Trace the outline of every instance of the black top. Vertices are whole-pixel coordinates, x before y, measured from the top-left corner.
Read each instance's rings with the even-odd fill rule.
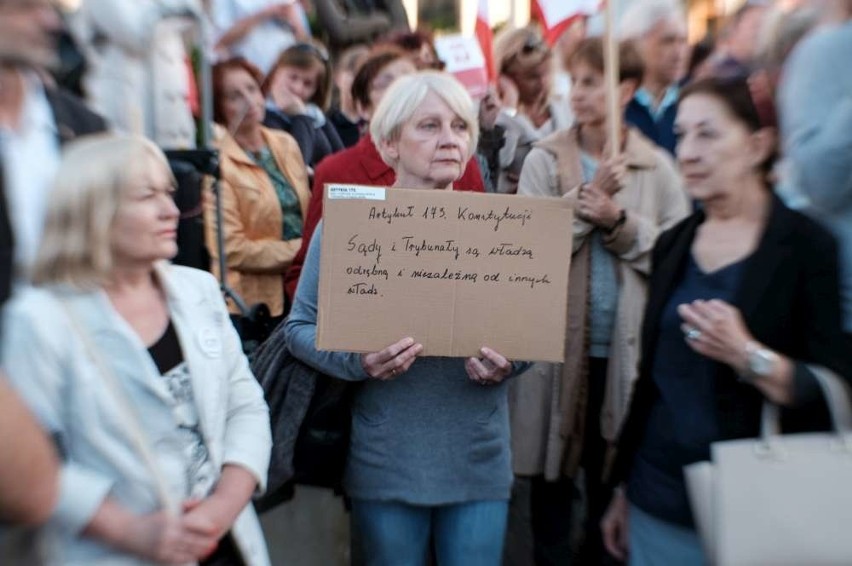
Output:
[[[812,220],[788,208],[774,196],[767,225],[754,253],[744,262],[740,284],[731,304],[741,311],[746,326],[757,341],[794,360],[794,406],[782,409],[782,426],[785,432],[826,430],[831,423],[814,376],[806,367],[806,361],[826,366],[850,381],[850,360],[846,352],[841,326],[837,243],[829,233]],[[687,264],[697,228],[705,219],[703,211],[698,211],[659,237],[653,252],[648,301],[643,322],[641,361],[630,407],[618,441],[618,450],[610,480],[616,484],[627,480],[632,469],[654,406],[662,393],[653,376],[664,309],[675,289]],[[735,371],[726,364],[713,363],[714,387],[712,402],[720,440],[758,436],[763,397],[755,387],[739,380]]]
[[[690,254],[683,277],[672,293],[662,312],[652,374],[654,383],[659,393],[649,414],[645,435],[638,451],[628,486],[628,496],[633,503],[652,515],[680,524],[692,526],[692,517],[682,470],[685,465],[710,459],[710,443],[719,438],[719,429],[713,400],[715,395],[715,362],[694,351],[685,339],[682,329],[683,320],[677,311],[679,305],[698,300],[718,299],[731,303],[739,286],[744,264],[742,260],[709,273],[703,272]]]
[[[328,121],[333,125],[343,144],[347,148],[354,146],[361,137],[361,122],[351,122],[339,108],[332,108],[327,115]]]
[[[180,364],[184,361],[183,354],[177,334],[171,319],[164,333],[148,350],[159,370],[161,374],[165,374]]]
[[[305,164],[312,168],[328,155],[344,149],[343,143],[340,139],[334,126],[327,121],[320,128],[316,127],[312,118],[306,115],[289,115],[279,110],[268,107],[263,122],[264,126],[274,129],[282,130],[293,136],[300,148]]]

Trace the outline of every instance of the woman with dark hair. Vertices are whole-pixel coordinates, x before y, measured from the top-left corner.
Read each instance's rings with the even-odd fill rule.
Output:
[[[263,127],[264,106],[260,71],[241,57],[216,64],[213,69],[214,118],[221,127],[216,143],[220,151],[221,179],[219,193],[223,208],[224,252],[227,262],[227,282],[249,304],[266,303],[273,317],[284,317],[285,303],[282,288],[284,274],[300,247],[309,196],[308,174],[297,144],[288,133]],[[218,269],[218,249],[216,245],[215,196],[206,197],[205,224],[208,248],[211,252],[213,269]],[[240,314],[235,305],[231,305],[231,313]]]
[[[323,188],[326,183],[346,183],[379,186],[391,186],[396,178],[395,170],[382,160],[371,136],[367,134],[354,146],[331,156],[317,167],[313,182],[313,190],[304,229],[302,246],[286,276],[285,288],[288,298],[294,298],[300,274],[314,230],[322,215],[322,202]],[[393,48],[380,48],[361,65],[352,83],[352,96],[363,119],[368,123],[380,101],[391,84],[400,77],[416,72],[416,68],[403,51]],[[468,161],[462,176],[452,184],[454,189],[484,192],[484,183],[476,158]]]
[[[397,47],[405,51],[416,67],[420,70],[434,69],[441,70],[444,68],[444,63],[438,58],[433,35],[425,30],[419,29],[414,31],[398,30],[389,34],[382,38],[381,43]]]
[[[787,208],[773,193],[766,178],[776,155],[775,127],[766,101],[754,101],[746,79],[712,79],[694,83],[682,91],[674,130],[678,136],[677,157],[689,193],[703,207],[660,237],[653,251],[649,294],[641,338],[642,350],[639,376],[621,435],[611,480],[620,485],[602,524],[607,550],[623,559],[629,548],[630,564],[701,564],[706,562],[695,530],[682,467],[710,458],[710,446],[714,441],[758,436],[762,403],[766,399],[783,407],[782,422],[785,432],[828,428],[828,414],[814,377],[805,363],[820,364],[850,379],[841,331],[837,246],[833,238],[813,221]]]
[[[263,91],[267,98],[266,113],[263,123],[266,127],[283,130],[291,134],[297,141],[305,163],[311,170],[325,157],[345,148],[336,129],[327,119],[325,113],[329,108],[332,86],[332,73],[327,53],[319,46],[309,43],[299,43],[283,51],[272,67],[262,85]]]

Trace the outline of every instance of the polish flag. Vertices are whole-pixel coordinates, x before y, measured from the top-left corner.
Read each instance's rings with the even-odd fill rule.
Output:
[[[479,0],[476,20],[475,25],[475,35],[485,59],[485,64],[488,81],[493,82],[496,77],[493,56],[493,33],[491,29],[490,24],[488,5],[488,0]]]
[[[573,22],[576,18],[591,16],[597,13],[600,9],[603,0],[532,0],[531,7],[533,17],[539,21],[544,29],[544,38],[548,45],[553,46],[561,35]],[[480,0],[480,4],[485,3]]]

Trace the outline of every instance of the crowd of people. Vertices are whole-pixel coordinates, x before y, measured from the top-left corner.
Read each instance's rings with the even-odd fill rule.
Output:
[[[251,370],[241,323],[247,305],[265,304],[279,347],[318,372],[353,384],[351,435],[342,487],[350,510],[354,565],[707,564],[682,470],[709,457],[712,442],[758,436],[764,400],[782,407],[784,432],[826,430],[830,424],[813,366],[852,382],[852,75],[843,58],[852,52],[852,1],[777,2],[749,0],[713,35],[690,47],[684,5],[677,0],[632,0],[620,22],[615,100],[622,127],[609,129],[605,42],[579,17],[549,46],[538,26],[502,30],[494,41],[495,80],[481,100],[473,100],[459,81],[444,70],[429,32],[409,29],[402,2],[394,0],[163,0],[157,3],[83,0],[75,13],[62,14],[48,0],[0,0],[0,521],[0,553],[13,550],[18,563],[264,565],[271,563],[252,499],[264,491],[274,441],[265,394]],[[477,357],[424,357],[420,336],[405,336],[373,353],[328,352],[316,349],[323,192],[328,183],[566,198],[573,206],[573,248],[568,285],[564,363],[510,360],[484,342]],[[167,150],[195,148],[203,138],[202,88],[211,90],[216,179],[199,177],[200,211],[179,211],[174,194],[182,189]],[[198,269],[174,264],[181,221],[198,222],[209,259]],[[64,84],[55,39],[64,28],[86,62],[79,84]],[[212,59],[209,86],[197,70]]]

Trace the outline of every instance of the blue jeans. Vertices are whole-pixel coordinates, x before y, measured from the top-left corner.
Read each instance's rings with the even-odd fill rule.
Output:
[[[629,566],[636,566],[704,566],[707,562],[705,558],[700,539],[696,531],[651,516],[634,505],[630,505],[628,526],[629,534]]]
[[[508,512],[508,501],[478,501],[440,506],[418,506],[395,502],[352,500],[353,521],[362,540],[366,563],[370,566],[422,566],[425,562],[431,536],[434,540],[435,558],[439,566],[500,566]]]

